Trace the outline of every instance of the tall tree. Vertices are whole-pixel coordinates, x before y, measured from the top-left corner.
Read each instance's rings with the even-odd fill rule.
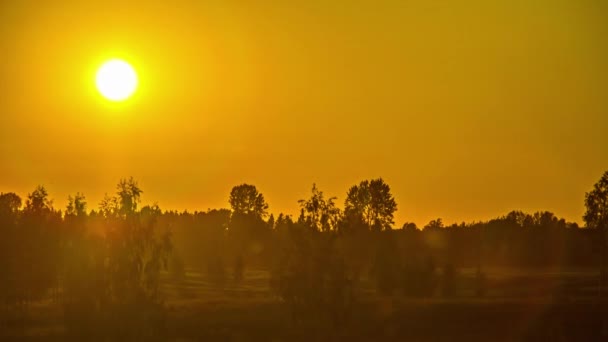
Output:
[[[249,263],[262,262],[268,256],[266,252],[270,243],[271,229],[264,220],[267,215],[268,205],[263,196],[254,185],[246,184],[242,184],[232,188],[229,198],[229,202],[232,210],[228,231],[228,236],[227,240],[229,253],[233,258],[242,255]],[[215,257],[221,259],[221,255],[226,253],[222,251]]]
[[[120,180],[116,187],[116,196],[110,196],[106,193],[99,205],[99,212],[106,218],[115,217],[113,218],[131,216],[137,212],[137,208],[140,201],[141,195],[143,192],[132,176],[128,179],[125,178]]]
[[[303,199],[298,201],[302,211],[302,217],[305,223],[311,228],[316,231],[332,231],[336,229],[340,218],[340,211],[335,204],[336,197],[325,198],[323,192],[318,189],[315,184],[313,184],[311,197],[306,200]]]
[[[394,223],[394,213],[397,209],[397,204],[390,190],[389,186],[381,177],[370,181],[366,180],[350,188],[347,193],[347,197],[345,201],[345,215],[348,217],[356,217],[363,221],[369,229],[378,230],[385,230],[390,229]]]
[[[232,188],[229,199],[229,202],[234,213],[237,214],[252,215],[259,218],[265,218],[267,214],[268,205],[265,200],[263,194],[259,193],[257,189],[254,185],[246,184],[241,184]]]
[[[26,296],[42,296],[49,288],[55,284],[56,278],[57,265],[55,261],[59,251],[60,239],[59,229],[61,221],[60,212],[55,210],[44,186],[38,186],[33,192],[28,194],[25,207],[19,219],[19,236],[16,242],[21,255],[17,257],[20,264],[18,272],[22,274],[19,276]]]
[[[117,331],[128,331],[144,334],[144,339],[148,339],[158,330],[157,321],[162,317],[163,297],[160,287],[160,272],[167,268],[172,246],[170,231],[166,225],[159,221],[162,211],[157,205],[149,206],[136,210],[142,192],[134,178],[120,180],[117,186],[117,200],[119,216],[106,217],[107,228],[99,266],[101,269],[97,271],[103,280],[97,300],[105,306],[100,308],[116,316]]]
[[[119,210],[120,214],[126,216],[135,213],[137,210],[137,206],[140,201],[140,197],[143,192],[139,187],[136,181],[131,177],[128,179],[121,179],[117,186],[117,192],[119,204]]]
[[[21,206],[21,198],[14,193],[0,193],[0,233],[2,237],[0,240],[0,280],[0,299],[5,305],[15,301],[15,293],[25,285],[23,280],[23,266],[28,266],[22,264],[23,260],[20,256],[24,256],[28,252],[23,250],[23,244],[19,242],[26,240],[23,237],[23,230],[18,226],[19,222],[19,209]]]
[[[601,254],[600,279],[600,294],[606,285],[608,278],[607,265],[608,267],[608,171],[606,171],[600,179],[594,186],[593,190],[585,194],[585,201],[586,211],[583,218],[588,228],[597,229],[597,233]]]
[[[33,213],[40,213],[43,211],[50,211],[52,208],[52,201],[48,197],[48,193],[43,186],[38,186],[32,193],[28,194],[28,198],[26,202],[25,211]]]
[[[22,201],[20,197],[14,193],[11,192],[7,193],[0,193],[0,215],[4,215],[13,214],[17,212],[22,205]]]
[[[87,203],[86,203],[84,195],[78,192],[73,196],[68,196],[68,204],[66,208],[66,213],[65,211],[66,216],[81,217],[86,216],[86,207]]]
[[[583,217],[587,227],[606,230],[608,229],[608,171],[606,171],[600,179],[594,186],[593,190],[585,194],[585,203],[586,211]]]
[[[99,212],[101,216],[107,218],[114,217],[118,216],[119,206],[118,198],[114,196],[109,196],[106,192],[104,196],[99,205]]]

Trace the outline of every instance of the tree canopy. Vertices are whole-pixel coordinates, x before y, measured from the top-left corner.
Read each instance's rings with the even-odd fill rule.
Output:
[[[232,188],[229,198],[229,203],[234,213],[238,214],[251,215],[262,218],[267,216],[268,205],[265,200],[263,194],[260,193],[254,185],[246,184],[241,184]]]
[[[381,178],[370,180],[365,180],[350,188],[347,193],[347,197],[345,201],[345,215],[354,217],[359,219],[369,228],[377,231],[390,229],[394,223],[394,213],[397,209],[397,204],[390,190],[389,185]]]

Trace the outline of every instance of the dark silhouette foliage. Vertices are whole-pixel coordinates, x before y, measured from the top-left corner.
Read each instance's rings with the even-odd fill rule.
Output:
[[[313,184],[311,197],[306,200],[302,199],[297,202],[300,204],[301,212],[300,221],[309,227],[313,230],[326,232],[336,230],[340,219],[341,214],[340,210],[336,207],[335,202],[336,197],[331,197],[326,199],[322,191],[321,191]]]
[[[286,245],[273,272],[272,287],[286,305],[293,323],[309,325],[322,325],[329,322],[333,326],[338,326],[344,323],[348,318],[349,309],[353,302],[352,283],[345,270],[343,257],[337,252],[335,242],[335,235],[325,235],[311,229],[301,223],[291,225],[288,229]]]
[[[361,317],[360,310],[373,299],[390,304],[399,296],[415,302],[417,298],[491,297],[501,293],[500,283],[489,270],[496,268],[531,270],[601,267],[600,290],[605,288],[608,218],[608,172],[585,197],[585,228],[565,220],[548,211],[529,213],[517,211],[483,222],[445,224],[441,217],[431,221],[420,230],[415,223],[407,222],[395,230],[393,216],[397,206],[388,185],[381,179],[363,181],[347,190],[343,213],[336,205],[336,197],[328,197],[313,184],[310,198],[299,200],[300,214],[295,222],[289,214],[270,215],[264,197],[254,185],[241,184],[231,190],[227,208],[190,212],[162,211],[158,205],[141,205],[142,190],[132,178],[120,180],[113,195],[106,195],[97,208],[88,212],[86,197],[80,193],[69,196],[65,211],[55,209],[45,188],[38,186],[23,200],[14,193],[0,193],[0,297],[5,313],[27,317],[31,307],[48,301],[61,310],[66,336],[74,339],[127,340],[164,339],[168,311],[165,300],[175,292],[183,299],[196,297],[189,288],[203,285],[215,296],[246,299],[255,297],[251,284],[269,274],[270,292],[292,328],[316,331],[339,331]],[[562,295],[563,287],[557,285],[542,289],[549,295]],[[595,289],[597,282],[579,287]],[[10,316],[6,321],[23,321]]]
[[[254,185],[242,184],[232,188],[229,199],[230,206],[235,214],[252,215],[256,217],[263,218],[267,215],[268,204],[265,202],[264,197],[257,189]]]
[[[588,228],[596,229],[596,235],[595,244],[600,252],[600,279],[599,290],[601,295],[605,295],[605,288],[608,284],[608,170],[602,176],[598,182],[594,185],[593,190],[585,194],[585,203],[586,211],[583,218]]]
[[[163,297],[160,291],[160,271],[168,268],[168,260],[172,247],[168,230],[158,231],[157,222],[161,212],[157,206],[147,206],[138,211],[137,207],[142,192],[133,178],[119,182],[117,189],[117,195],[114,199],[102,201],[102,215],[100,219],[105,227],[104,237],[85,236],[80,230],[77,234],[72,234],[70,243],[66,245],[66,251],[64,281],[64,308],[66,323],[69,330],[75,337],[93,334],[113,339],[136,339],[156,337],[161,332],[164,318]],[[81,224],[76,219],[84,213],[85,207],[83,195],[78,195],[69,200],[66,219],[72,220],[75,225]]]
[[[386,230],[391,229],[393,224],[394,213],[397,209],[396,201],[390,191],[390,187],[385,183],[383,179],[379,178],[380,179],[368,180],[363,181],[358,185],[353,186],[348,190],[345,202],[345,215],[348,217],[354,217],[358,219],[370,229],[377,230]]]

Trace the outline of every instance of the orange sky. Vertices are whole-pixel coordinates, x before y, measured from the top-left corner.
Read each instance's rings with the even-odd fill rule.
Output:
[[[399,206],[395,225],[411,220],[421,225],[439,216],[446,222],[488,219],[518,208],[528,211],[547,209],[570,220],[581,221],[584,194],[608,167],[608,5],[602,0],[474,1],[255,1],[171,1],[124,2],[120,1],[3,1],[0,9],[0,192],[14,191],[24,196],[38,184],[46,185],[57,206],[64,208],[68,194],[83,191],[94,208],[105,192],[113,192],[119,177],[134,176],[144,189],[144,203],[157,201],[162,208],[195,210],[226,206],[231,186],[245,182],[255,184],[266,196],[272,212],[296,212],[297,200],[307,195],[313,182],[342,204],[348,187],[366,178],[383,177],[391,186]],[[93,75],[97,66],[110,57],[127,58],[138,71],[141,86],[134,98],[122,105],[109,105],[95,92]]]

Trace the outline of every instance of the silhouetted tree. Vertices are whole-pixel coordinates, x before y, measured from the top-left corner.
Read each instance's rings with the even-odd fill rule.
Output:
[[[119,203],[118,198],[114,196],[110,196],[106,193],[103,198],[99,205],[99,214],[104,217],[107,218],[113,217],[118,215],[118,212],[120,207]]]
[[[316,184],[313,184],[311,197],[306,200],[303,199],[298,201],[301,209],[301,216],[304,223],[313,230],[326,232],[335,231],[340,219],[340,210],[335,206],[335,202],[336,197],[325,198],[323,192],[317,189]]]
[[[22,204],[22,200],[17,194],[13,193],[0,193],[0,215],[15,215],[20,208]]]
[[[377,231],[390,229],[394,223],[393,219],[394,213],[397,209],[397,205],[390,191],[390,188],[381,177],[370,181],[366,180],[350,188],[347,193],[347,197],[345,201],[345,217],[351,217],[358,218],[369,228]]]
[[[20,213],[19,210],[22,202],[20,197],[14,193],[0,193],[0,280],[0,307],[16,305],[22,297],[19,289],[22,284],[23,279],[21,269],[24,265],[22,255],[28,251],[23,251],[23,233],[19,226]]]
[[[28,303],[45,295],[48,290],[56,285],[58,268],[57,262],[60,252],[61,212],[55,210],[44,186],[38,186],[32,193],[28,194],[25,207],[19,216],[17,230],[12,233],[12,279],[16,297],[23,303]]]
[[[424,226],[423,230],[435,230],[440,229],[445,227],[441,218],[438,218],[434,220],[431,220],[428,224]]]
[[[132,178],[128,180],[121,180],[117,186],[116,198],[103,202],[101,211],[105,213],[103,218],[106,229],[103,241],[98,248],[90,250],[95,254],[81,256],[83,264],[75,269],[80,272],[72,276],[92,280],[82,284],[89,286],[92,296],[83,296],[77,291],[83,287],[74,282],[75,287],[67,287],[67,295],[74,299],[70,307],[71,317],[93,317],[100,322],[97,332],[110,339],[148,339],[159,334],[162,327],[164,314],[163,299],[160,289],[160,273],[162,269],[167,269],[169,256],[172,248],[170,232],[166,229],[158,229],[158,219],[162,213],[157,206],[148,206],[137,212],[137,207],[142,191]],[[90,277],[85,274],[96,274],[96,278]]]
[[[270,214],[270,215],[267,221],[267,225],[269,229],[270,230],[274,230],[275,226],[275,219],[273,214]]]
[[[505,220],[513,225],[515,225],[521,227],[527,227],[531,225],[532,224],[531,220],[532,220],[531,216],[521,211],[511,211],[505,216]]]
[[[458,273],[452,265],[477,268],[477,272],[467,277],[470,290],[480,296],[486,292],[486,277],[480,265],[531,267],[595,265],[598,261],[593,243],[600,243],[603,266],[607,251],[608,172],[586,196],[585,230],[546,210],[530,214],[516,210],[488,221],[445,225],[441,219],[432,220],[420,231],[414,223],[405,223],[400,230],[390,230],[396,205],[388,187],[380,180],[362,182],[349,190],[344,215],[335,207],[334,198],[327,198],[314,184],[310,198],[299,201],[301,215],[297,222],[283,214],[266,218],[268,205],[253,186],[241,185],[234,188],[229,201],[232,208],[190,212],[162,211],[156,204],[140,207],[142,190],[132,178],[121,180],[111,196],[106,195],[96,210],[87,215],[87,202],[81,193],[70,196],[64,214],[54,208],[45,187],[38,187],[29,195],[23,208],[21,199],[14,193],[0,194],[0,301],[6,305],[28,309],[27,303],[61,293],[66,330],[78,341],[93,336],[103,340],[147,339],[161,332],[164,312],[161,270],[169,268],[170,281],[181,282],[187,267],[207,268],[210,282],[221,289],[230,276],[237,284],[244,276],[246,266],[271,270],[271,286],[292,314],[295,321],[322,324],[343,322],[348,315],[355,292],[368,290],[363,286],[357,288],[358,282],[372,281],[379,293],[394,294],[399,288],[405,296],[428,297],[438,293],[448,296],[457,295]],[[435,260],[445,266],[440,273],[435,270]],[[226,265],[231,266],[231,274],[226,273]]]
[[[418,229],[416,224],[412,222],[407,222],[403,224],[402,229],[408,231],[416,231]]]
[[[256,217],[263,218],[267,215],[268,204],[265,202],[264,197],[257,189],[254,185],[242,184],[232,188],[229,199],[229,202],[234,213],[239,214],[252,215]]]
[[[603,294],[603,289],[606,285],[608,274],[607,265],[608,267],[608,171],[606,171],[594,186],[593,190],[585,194],[585,203],[586,211],[583,218],[588,228],[596,229],[601,253],[600,280],[600,293]]]
[[[117,186],[117,192],[119,207],[119,213],[124,216],[131,215],[137,211],[137,206],[140,201],[140,197],[143,192],[139,187],[136,181],[131,177],[128,179],[121,179]]]
[[[25,211],[32,213],[39,214],[44,211],[48,211],[52,210],[52,201],[48,198],[48,194],[46,190],[43,186],[38,186],[33,192],[29,194],[26,202]]]
[[[81,217],[86,216],[86,207],[87,203],[86,203],[84,195],[80,193],[76,193],[74,197],[70,196],[68,198],[68,206],[67,204],[65,215],[68,216]]]
[[[258,192],[255,186],[247,184],[244,184],[233,187],[229,197],[229,203],[232,209],[228,231],[228,240],[231,259],[237,255],[241,254],[249,260],[259,263],[263,263],[268,257],[268,247],[271,231],[269,224],[263,220],[267,215],[268,204],[266,203],[262,194]]]

